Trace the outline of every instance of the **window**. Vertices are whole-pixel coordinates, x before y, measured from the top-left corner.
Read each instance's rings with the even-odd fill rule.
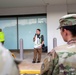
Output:
[[[6,48],[11,49],[17,49],[17,22],[16,18],[0,18],[0,28],[2,28],[2,29],[5,34],[5,43],[4,44]]]

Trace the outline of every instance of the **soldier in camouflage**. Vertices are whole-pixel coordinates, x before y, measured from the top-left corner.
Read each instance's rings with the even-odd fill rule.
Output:
[[[64,16],[59,20],[60,24],[59,28],[57,28],[61,30],[60,31],[64,41],[68,43],[67,44],[57,47],[52,50],[51,51],[46,58],[45,58],[41,67],[41,75],[76,75],[76,14],[71,14]]]

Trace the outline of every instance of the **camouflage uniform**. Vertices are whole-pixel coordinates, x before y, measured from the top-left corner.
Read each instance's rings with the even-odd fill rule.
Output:
[[[42,65],[41,68],[41,75],[76,75],[76,38],[73,39],[72,38],[69,42],[68,41],[66,45],[64,45],[54,48],[48,55],[44,60]],[[76,14],[72,15],[70,15],[62,17],[60,20],[60,24],[59,28],[61,28],[63,26],[69,26],[76,25]]]

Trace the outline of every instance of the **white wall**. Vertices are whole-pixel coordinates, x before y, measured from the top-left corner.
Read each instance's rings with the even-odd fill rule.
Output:
[[[58,46],[62,44],[64,44],[64,43],[60,34],[60,31],[59,30],[55,30],[57,29],[59,25],[59,20],[61,16],[62,18],[62,16],[67,14],[66,5],[62,6],[56,5],[58,6],[48,6],[47,9],[47,25],[48,35],[47,33],[48,39],[48,53],[53,47],[53,39],[54,37],[57,38],[58,42]]]
[[[68,9],[67,9],[69,13],[76,13],[76,4],[72,4],[74,5],[68,5]]]
[[[46,13],[46,8],[43,6],[39,6],[41,7],[30,7],[18,8],[8,8],[0,9],[0,15],[15,15],[28,14],[33,14]]]
[[[26,14],[36,14],[43,13],[47,13],[47,10],[45,6],[40,6],[36,7],[30,7],[16,8],[3,8],[1,9],[0,7],[0,15],[13,15]],[[67,5],[69,6],[64,5],[60,5],[60,7],[61,7],[64,8],[62,7],[66,8],[66,11],[70,12],[68,13],[76,12],[76,4],[72,4],[74,5]],[[50,5],[49,7],[48,5],[49,8],[47,9],[50,9]],[[54,9],[53,6],[51,8]],[[59,9],[58,7],[56,10]],[[68,8],[67,9],[67,7],[68,7]]]

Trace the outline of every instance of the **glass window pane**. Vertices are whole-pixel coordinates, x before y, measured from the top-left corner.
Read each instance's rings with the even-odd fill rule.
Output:
[[[0,18],[0,28],[2,28],[2,29],[5,34],[5,43],[4,44],[6,48],[11,49],[17,49],[17,22],[16,18]]]
[[[36,32],[36,29],[39,29],[37,28],[41,29],[41,34],[45,35],[44,36],[45,44],[47,47],[47,27],[46,20],[46,16],[31,16],[29,17],[19,17],[18,20],[19,36],[19,40],[20,39],[22,38],[24,42],[24,49],[33,49],[34,47],[33,38]]]

